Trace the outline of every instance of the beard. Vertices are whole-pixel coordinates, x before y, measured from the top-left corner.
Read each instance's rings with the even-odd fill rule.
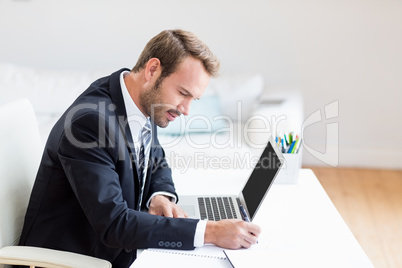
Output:
[[[167,112],[174,115],[179,116],[181,115],[180,111],[176,110],[178,109],[172,105],[164,104],[161,94],[161,81],[157,81],[153,87],[146,90],[141,93],[139,99],[140,99],[140,103],[147,116],[150,116],[151,120],[158,126],[163,128],[167,127],[170,121],[168,119],[166,115]]]

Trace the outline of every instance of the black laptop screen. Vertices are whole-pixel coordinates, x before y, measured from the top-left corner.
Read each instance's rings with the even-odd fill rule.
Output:
[[[266,148],[265,148],[250,177],[243,189],[242,193],[249,213],[249,217],[252,219],[260,204],[263,200],[266,193],[269,189],[274,179],[277,172],[281,165],[281,162],[270,142],[269,141]]]

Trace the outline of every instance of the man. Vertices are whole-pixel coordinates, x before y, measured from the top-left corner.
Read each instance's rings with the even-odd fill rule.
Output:
[[[62,116],[52,130],[48,139],[31,196],[20,241],[21,245],[45,247],[70,251],[109,260],[114,267],[128,267],[136,257],[136,249],[152,247],[157,248],[190,249],[209,243],[232,249],[247,247],[256,242],[260,231],[259,226],[239,220],[203,221],[186,218],[186,214],[176,203],[178,199],[165,157],[156,135],[156,126],[165,127],[180,114],[188,115],[192,100],[202,97],[211,76],[216,75],[220,63],[206,46],[194,34],[180,30],[162,32],[149,41],[133,70],[123,69],[96,81],[82,94]]]

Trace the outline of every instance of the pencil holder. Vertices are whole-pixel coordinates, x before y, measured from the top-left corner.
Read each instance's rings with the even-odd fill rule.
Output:
[[[299,172],[301,168],[302,162],[302,152],[301,150],[297,153],[283,153],[284,158],[285,160],[283,166],[280,170],[275,181],[275,183],[280,184],[297,184],[298,182],[299,176]]]

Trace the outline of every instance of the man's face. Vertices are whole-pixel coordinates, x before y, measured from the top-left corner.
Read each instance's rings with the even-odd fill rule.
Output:
[[[201,62],[191,57],[187,57],[178,67],[176,71],[169,76],[163,79],[159,86],[155,87],[155,82],[143,91],[140,95],[140,104],[147,115],[160,127],[165,127],[178,116],[181,114],[188,115],[191,102],[195,99],[199,99],[204,92],[209,82],[209,75],[205,70]]]

